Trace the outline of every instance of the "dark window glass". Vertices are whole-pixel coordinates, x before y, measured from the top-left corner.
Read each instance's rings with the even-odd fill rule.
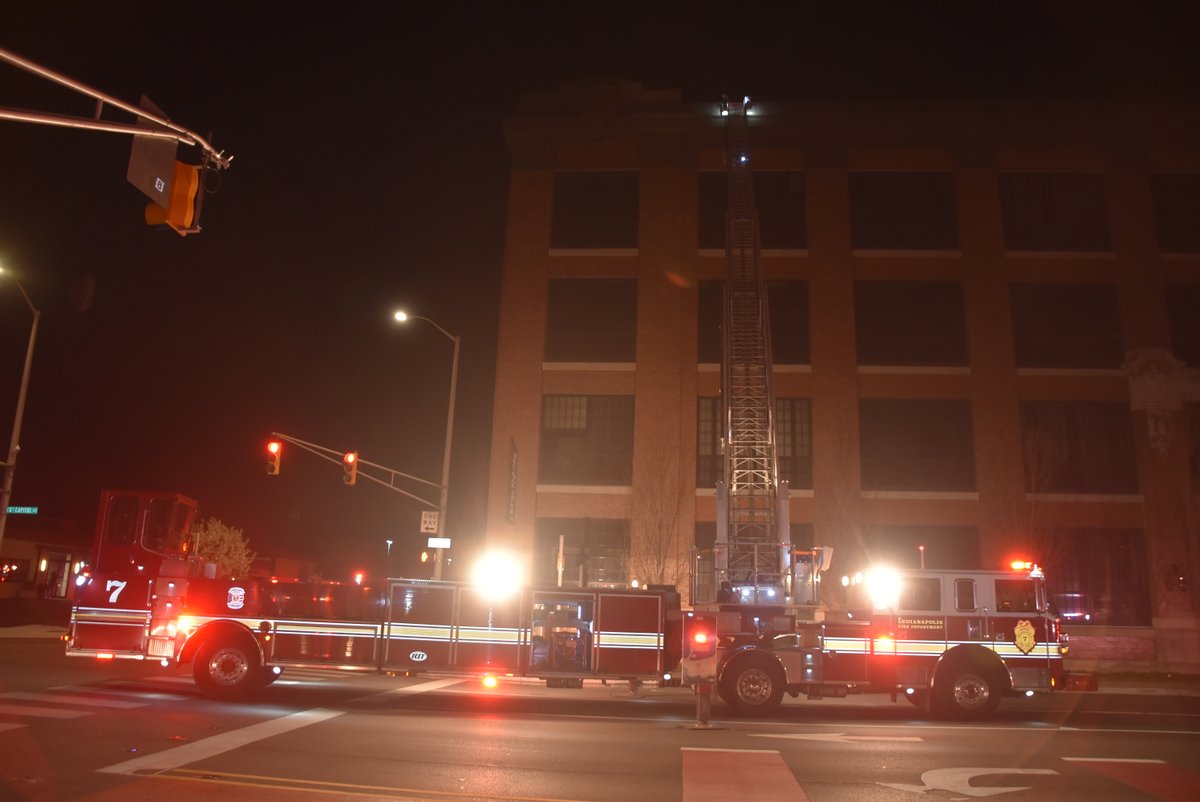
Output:
[[[723,301],[724,280],[701,280],[698,284],[698,363],[720,363],[722,359],[722,337]]]
[[[980,568],[979,531],[973,526],[923,525],[875,525],[867,527],[864,534],[864,542],[870,562],[889,565],[899,568],[915,569],[922,568],[922,545],[924,549],[924,568],[935,570],[972,570]]]
[[[1124,626],[1143,626],[1151,623],[1147,562],[1142,531],[1133,529],[1071,528],[1038,532],[1039,556],[1044,560],[1050,601],[1058,613],[1067,623]]]
[[[1023,578],[1021,579],[995,579],[995,588],[996,612],[1037,612],[1037,588],[1033,579]]]
[[[970,491],[975,490],[975,476],[971,409],[968,401],[948,400],[864,399],[860,401],[860,438],[862,485],[865,490],[890,491]]]
[[[1021,404],[1026,491],[1036,493],[1122,494],[1138,492],[1138,479],[1130,409],[1126,403],[1038,401],[1026,401]]]
[[[967,362],[967,345],[961,285],[952,282],[914,281],[857,281],[855,285],[855,317],[858,364],[872,366],[965,366]]]
[[[139,501],[136,497],[118,496],[111,498],[107,507],[104,542],[110,545],[133,545],[136,538],[138,521]]]
[[[536,549],[533,569],[535,582],[541,584],[556,584],[560,544],[562,548],[564,586],[587,586],[623,584],[627,581],[626,570],[629,553],[629,526],[627,521],[618,519],[576,518],[538,518],[536,524]]]
[[[632,362],[636,360],[637,281],[633,279],[554,279],[549,282],[548,295],[545,359],[552,362]]]
[[[1151,177],[1152,196],[1160,251],[1168,253],[1200,253],[1200,173],[1183,174],[1160,174]]]
[[[723,479],[723,459],[721,451],[722,424],[720,397],[702,397],[698,399],[697,416],[697,478],[696,487],[701,488],[713,488],[718,480]]]
[[[775,426],[778,472],[780,480],[787,480],[793,489],[812,489],[812,442],[810,400],[806,398],[777,398]]]
[[[971,612],[977,610],[975,580],[967,578],[960,578],[955,580],[955,610],[962,612]]]
[[[808,283],[804,281],[769,281],[767,286],[771,336],[772,359],[775,364],[810,364]]]
[[[758,218],[761,247],[771,249],[802,249],[806,247],[806,231],[804,177],[800,172],[765,171],[754,173],[755,202]],[[699,174],[698,199],[698,246],[705,249],[724,249],[725,235],[728,178],[725,172],[706,172]]]
[[[755,172],[754,177],[756,209],[758,215],[761,247],[771,249],[802,249],[806,247],[804,175],[798,172]]]
[[[1012,314],[1016,362],[1019,367],[1052,368],[1119,368],[1124,360],[1124,348],[1120,325],[1116,287],[1103,285],[1013,283],[1011,287]]]
[[[1167,285],[1166,296],[1171,346],[1174,356],[1191,366],[1200,366],[1200,284],[1188,284],[1184,285]]]
[[[609,485],[627,485],[631,482],[633,439],[633,398],[629,396],[594,395],[590,396],[548,395],[544,397],[539,466],[539,482],[551,484]]]
[[[1006,173],[999,176],[1005,244],[1010,251],[1108,251],[1110,246],[1103,182],[1101,175],[1061,173]]]
[[[556,174],[551,239],[551,248],[636,248],[638,244],[638,177],[636,173],[622,172],[565,172]]]
[[[910,249],[941,250],[958,248],[958,235],[952,174],[936,172],[856,172],[849,175],[852,239],[853,248],[862,249]]]
[[[771,325],[772,360],[776,364],[810,364],[809,313],[808,286],[806,281],[772,281],[767,284],[769,314]],[[721,329],[724,309],[724,280],[701,280],[698,285],[698,328],[697,333],[698,363],[721,363],[723,346]]]

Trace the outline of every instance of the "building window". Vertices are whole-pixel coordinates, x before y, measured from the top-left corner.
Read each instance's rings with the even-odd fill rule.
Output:
[[[787,480],[793,489],[812,489],[812,452],[811,407],[810,398],[777,398],[776,404],[775,432],[779,480]]]
[[[571,395],[546,395],[544,400],[539,462],[539,482],[545,484],[610,485],[630,485],[632,472],[633,432],[633,396],[599,395],[583,396]]]
[[[696,487],[701,488],[712,488],[724,477],[723,456],[721,449],[722,430],[723,422],[719,397],[702,397],[698,399],[697,414],[697,470]]]
[[[1026,401],[1021,403],[1022,433],[1026,489],[1030,493],[1125,494],[1138,492],[1138,479],[1131,417],[1128,405],[1124,403],[1092,402]]]
[[[1200,197],[1200,173],[1162,174],[1151,176],[1151,189],[1160,251],[1166,253],[1200,253]]]
[[[1069,528],[1037,532],[1039,555],[1045,564],[1048,593],[1056,611],[1066,623],[1120,626],[1143,626],[1151,623],[1147,565],[1143,535],[1139,529]]]
[[[637,282],[633,279],[554,279],[549,282],[545,358],[548,362],[632,362],[636,360],[637,298]]]
[[[849,175],[850,210],[853,247],[857,249],[884,249],[953,250],[958,248],[958,236],[953,178],[950,173],[934,172],[854,172]]]
[[[1185,284],[1181,285],[1167,285],[1166,296],[1171,348],[1174,356],[1192,367],[1200,366],[1200,284]]]
[[[793,489],[812,489],[812,454],[811,401],[806,398],[777,398],[776,402],[775,427],[777,467],[780,480],[787,480]],[[697,488],[711,488],[724,477],[724,465],[721,447],[724,423],[720,397],[700,397],[698,401],[697,424]]]
[[[970,402],[954,400],[861,399],[860,404],[860,450],[863,489],[873,491],[929,491],[962,492],[975,490],[975,473]]]
[[[977,570],[980,566],[979,532],[975,526],[922,525],[876,525],[867,527],[864,533],[864,543],[868,562],[888,565],[905,569],[918,569],[922,567],[933,570]]]
[[[624,586],[627,580],[627,568],[629,552],[629,523],[619,519],[574,518],[537,518],[535,534],[534,582],[539,584],[556,585],[558,581],[558,564],[561,555],[563,570],[563,586],[602,587]]]
[[[768,306],[771,328],[772,361],[776,364],[810,364],[810,354],[808,286],[806,281],[767,281]],[[721,329],[724,311],[724,280],[701,280],[698,285],[698,302],[697,357],[699,363],[718,363],[722,362],[723,348]]]
[[[1010,251],[1108,251],[1110,247],[1103,181],[1101,175],[1061,173],[1008,173],[999,175],[1005,246]]]
[[[915,281],[857,281],[855,285],[855,317],[858,364],[869,366],[964,366],[968,364],[966,332],[961,285],[953,282]]]
[[[1011,287],[1012,319],[1016,362],[1019,367],[1040,368],[1119,368],[1124,361],[1124,346],[1121,331],[1116,287],[1107,285],[1013,283]]]
[[[802,249],[806,247],[806,230],[804,176],[801,172],[763,171],[754,173],[753,177],[756,211],[759,224],[760,244],[763,249]],[[703,249],[724,249],[727,201],[728,175],[724,172],[705,172],[699,174],[698,199],[698,246]]]
[[[551,243],[551,248],[562,249],[611,248],[636,248],[638,244],[638,174],[629,172],[559,172],[555,177]]]

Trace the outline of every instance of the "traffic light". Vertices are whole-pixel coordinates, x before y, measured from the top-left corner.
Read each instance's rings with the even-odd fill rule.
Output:
[[[344,484],[351,486],[356,483],[357,476],[358,452],[346,452],[343,457],[343,461],[344,473],[343,478]]]
[[[693,613],[685,621],[685,638],[684,651],[687,658],[694,660],[703,660],[715,656],[719,640],[717,635],[716,616],[702,613]]]
[[[154,202],[148,204],[145,210],[145,219],[147,224],[153,226],[167,225],[182,236],[199,231],[195,225],[198,205],[197,201],[200,187],[200,172],[198,167],[175,161],[174,180],[166,209]]]
[[[282,447],[281,441],[273,439],[266,444],[267,455],[266,470],[268,475],[278,475],[280,472],[280,463]]]

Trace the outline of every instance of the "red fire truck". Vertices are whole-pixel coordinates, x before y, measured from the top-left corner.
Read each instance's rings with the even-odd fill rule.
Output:
[[[698,606],[687,623],[688,645],[682,666],[683,679],[705,691],[710,685],[727,704],[744,714],[757,715],[776,709],[785,693],[815,699],[864,692],[885,692],[894,700],[901,694],[924,711],[947,717],[982,718],[994,712],[1002,696],[1063,690],[1067,638],[1050,606],[1041,570],[1032,563],[1018,562],[1005,571],[874,570],[845,580],[848,605],[842,610],[750,603],[740,600],[763,588],[730,588],[738,601]]]
[[[283,582],[205,577],[190,569],[188,532],[197,503],[179,494],[106,491],[101,496],[94,560],[88,573],[77,579],[76,600],[67,637],[67,654],[108,659],[158,660],[165,666],[191,663],[196,684],[210,696],[235,697],[272,682],[286,667],[316,667],[370,671],[443,672],[481,676],[512,675],[542,678],[552,685],[581,686],[585,678],[646,682],[667,678],[679,663],[682,640],[679,594],[669,590],[521,588],[410,579],[389,579],[375,586],[333,582]]]
[[[743,715],[764,715],[778,707],[785,693],[821,699],[874,690],[905,697],[925,710],[978,718],[993,712],[1002,695],[1061,689],[1066,640],[1049,608],[1041,571],[1025,563],[1009,571],[876,571],[846,584],[851,604],[846,611],[822,611],[817,605],[773,605],[762,587],[732,587],[733,599],[680,612],[680,595],[670,590],[525,587],[506,594],[499,585],[388,578],[381,586],[331,582],[289,582],[205,577],[188,558],[196,502],[176,493],[106,491],[101,496],[93,563],[78,579],[66,650],[68,655],[158,661],[165,666],[190,663],[197,686],[210,695],[232,699],[269,684],[287,667],[459,674],[484,678],[508,675],[542,678],[551,686],[578,687],[587,678],[641,682],[671,681],[681,667],[688,683],[713,686],[724,701]],[[797,569],[822,562],[818,553],[796,562]]]

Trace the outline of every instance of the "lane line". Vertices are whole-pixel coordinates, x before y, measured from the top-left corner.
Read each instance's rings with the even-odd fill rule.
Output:
[[[810,802],[808,797],[779,753],[761,750],[682,749],[682,802],[728,802],[733,799],[742,802]]]
[[[1091,757],[1061,757],[1063,761],[1080,762],[1132,763],[1165,764],[1166,761],[1158,759],[1109,758]]]
[[[94,715],[94,711],[77,711],[17,705],[0,705],[0,715],[26,716],[65,719]]]
[[[27,725],[18,723],[0,722],[0,732],[26,727]]]
[[[386,691],[376,693],[350,699],[349,702],[356,703],[383,702],[397,698],[436,690],[467,681],[463,678],[434,680],[416,685],[393,688]]]
[[[0,694],[0,698],[28,701],[51,702],[87,706],[118,709],[130,709],[148,706],[147,702],[133,702],[109,699],[91,698],[73,695],[20,692],[9,692]]]
[[[347,711],[340,711],[315,708],[206,738],[157,753],[140,757],[98,769],[99,773],[134,775],[156,774],[233,750],[261,740],[325,721],[343,715]]]

